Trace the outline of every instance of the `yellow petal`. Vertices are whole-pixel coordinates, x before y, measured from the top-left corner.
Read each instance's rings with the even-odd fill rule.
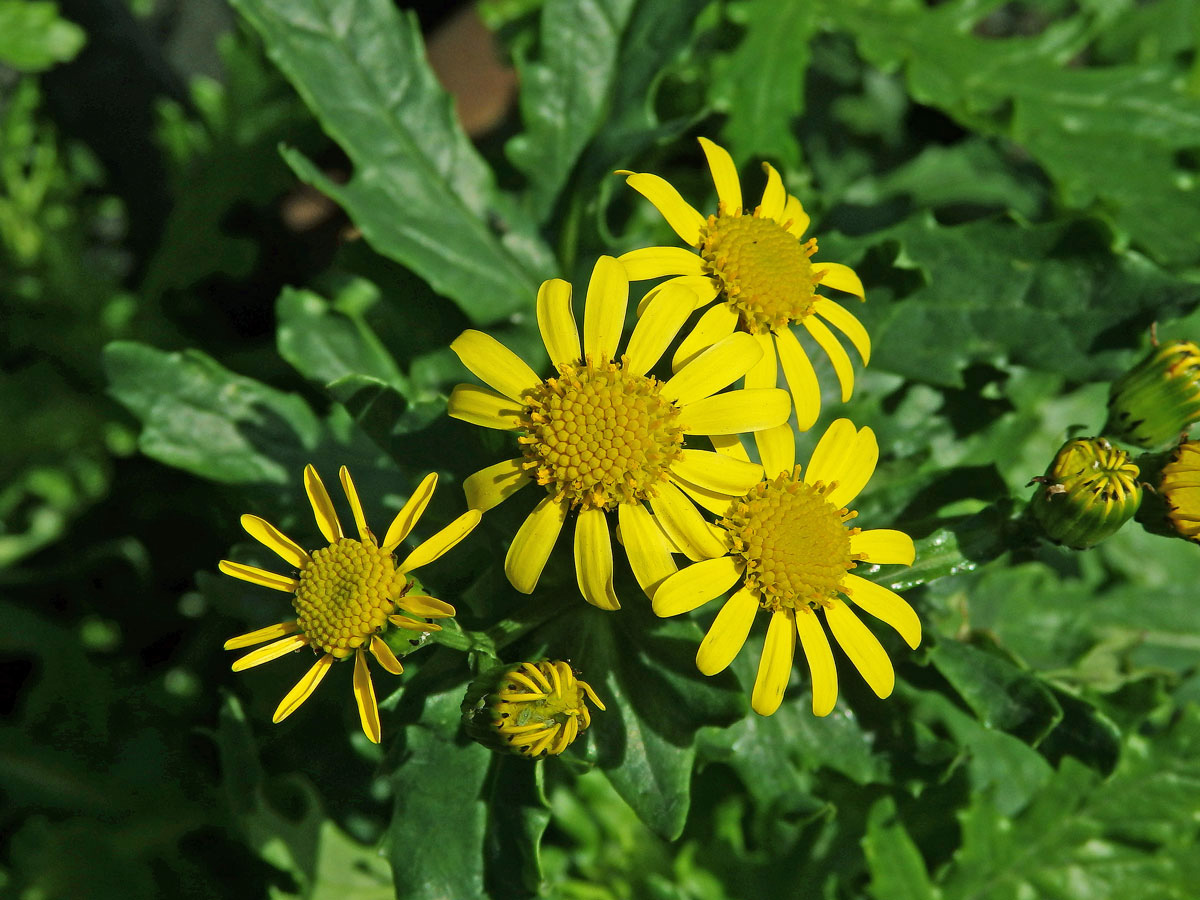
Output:
[[[450,345],[465,367],[486,384],[520,405],[524,395],[542,381],[522,359],[493,337],[478,330],[468,329],[460,334]]]
[[[638,281],[658,278],[670,275],[704,276],[703,259],[693,250],[677,247],[650,247],[634,250],[617,257],[625,268],[629,281]]]
[[[705,560],[688,566],[666,579],[659,587],[654,596],[652,603],[655,614],[661,617],[673,616],[688,612],[724,593],[736,583],[742,575],[743,566],[729,556]]]
[[[718,454],[744,462],[751,462],[749,455],[739,435],[709,435],[709,440]]]
[[[732,434],[757,431],[766,428],[774,427],[787,421],[791,406],[791,401],[786,391],[778,389],[731,390],[687,405],[681,411],[679,423],[685,434]]]
[[[672,361],[672,370],[677,371],[684,367],[708,347],[733,333],[738,321],[737,314],[725,303],[719,303],[704,312],[691,332],[684,337],[674,355]]]
[[[725,149],[704,137],[699,137],[699,142],[705,154],[714,182],[723,212],[727,215],[735,215],[742,207],[742,194],[737,169],[730,155]]]
[[[672,342],[695,307],[696,295],[685,287],[677,285],[667,285],[656,292],[635,326],[626,349],[627,362],[622,366],[625,371],[640,374],[648,372],[658,361],[667,347]]]
[[[534,590],[563,525],[568,509],[568,503],[555,501],[550,497],[545,497],[525,520],[518,530],[508,551],[505,561],[505,572],[510,582],[518,591],[528,594]]]
[[[652,597],[662,581],[677,570],[670,552],[662,539],[662,533],[653,518],[640,503],[621,503],[618,507],[618,520],[624,541],[625,551],[636,579],[648,597]]]
[[[843,403],[848,401],[853,393],[854,381],[853,367],[847,354],[832,332],[819,318],[808,316],[802,320],[804,326],[830,358],[841,388],[841,399]]]
[[[786,423],[774,428],[763,430],[755,433],[755,440],[759,451],[764,477],[770,480],[785,472],[791,472],[795,466],[795,436],[790,424]]]
[[[438,477],[436,473],[429,473],[419,484],[392,522],[386,533],[382,547],[387,552],[393,552],[412,530],[426,509],[436,488]]]
[[[416,547],[396,569],[402,573],[407,573],[434,562],[464,539],[478,525],[482,515],[481,510],[469,510]]]
[[[797,611],[795,617],[798,634],[810,669],[812,684],[812,709],[814,715],[822,717],[828,715],[834,708],[838,693],[838,678],[830,644],[815,612],[807,607]]]
[[[872,564],[894,564],[911,565],[915,558],[915,548],[911,537],[900,531],[889,529],[871,529],[852,535],[850,546],[852,554],[865,554],[865,561]]]
[[[302,548],[267,521],[256,516],[247,514],[241,517],[241,524],[248,534],[296,568],[300,568],[309,558],[309,554]]]
[[[744,587],[732,595],[722,607],[697,652],[696,661],[699,671],[706,676],[715,675],[728,667],[741,649],[747,637],[755,616],[760,607],[756,593]]]
[[[849,267],[838,263],[822,262],[813,262],[813,272],[820,276],[819,284],[826,287],[830,287],[853,295],[861,299],[865,299],[865,290],[857,274]]]
[[[671,464],[672,472],[692,483],[717,493],[725,494],[732,498],[743,496],[763,478],[763,468],[757,464],[713,452],[685,448],[682,452],[682,457]]]
[[[900,596],[888,589],[848,572],[843,583],[843,591],[848,594],[854,604],[894,628],[911,648],[915,649],[920,644],[922,633],[921,623],[914,609]]]
[[[577,326],[572,309],[572,288],[568,282],[556,278],[543,282],[537,296],[536,316],[542,339],[552,363],[556,367],[578,362],[582,356]]]
[[[689,559],[698,560],[720,556],[726,552],[724,543],[715,538],[707,523],[691,501],[673,484],[665,483],[659,485],[655,496],[651,498],[651,505],[660,524],[675,544]]]
[[[820,391],[815,372],[805,351],[789,328],[786,327],[774,333],[776,341],[776,346],[787,383],[795,406],[798,430],[805,431],[812,427],[819,416],[821,403]]]
[[[305,488],[314,512],[315,519],[320,530],[327,540],[332,544],[343,536],[341,525],[328,493],[314,467],[310,464],[304,469],[304,480]]]
[[[373,539],[366,522],[360,499],[347,467],[343,465],[339,471],[339,477],[345,494],[351,507],[353,516],[361,541],[370,543]]]
[[[835,639],[876,695],[882,698],[889,697],[894,687],[894,670],[886,652],[877,639],[844,602],[835,598],[825,608],[826,618]]]
[[[370,652],[385,670],[394,675],[400,675],[403,671],[403,667],[389,646],[377,635],[371,635]]]
[[[773,388],[777,386],[778,364],[774,341],[770,333],[752,334],[762,353],[761,359],[745,374],[744,388],[755,389]]]
[[[872,476],[878,459],[878,446],[873,431],[867,426],[856,432],[853,423],[843,417],[831,424],[814,451],[804,478],[807,483],[822,481],[828,484],[836,482],[836,486],[824,496],[837,507],[846,506],[856,497]]]
[[[492,465],[476,472],[466,478],[463,485],[468,507],[484,511],[490,510],[530,482],[530,478],[522,466],[523,458],[516,458]]]
[[[241,657],[232,664],[232,670],[236,672],[245,670],[268,662],[308,645],[308,638],[301,634],[294,634],[259,648]]]
[[[772,715],[780,705],[791,674],[797,635],[794,612],[790,609],[773,612],[763,649],[752,694],[751,705],[756,713],[766,716]]]
[[[334,661],[334,657],[328,653],[324,653],[308,671],[284,697],[277,707],[271,720],[277,724],[284,720],[298,709],[308,698],[324,678]]]
[[[434,623],[425,622],[403,615],[395,614],[388,616],[388,621],[397,627],[405,630],[419,632],[434,632],[442,630],[441,626]]]
[[[601,509],[584,509],[578,515],[575,530],[574,551],[578,585],[585,599],[593,605],[606,610],[615,610],[620,608],[613,584],[613,563],[611,542],[606,515]]]
[[[827,298],[817,297],[812,310],[829,322],[845,334],[859,354],[864,366],[870,362],[871,346],[869,335],[865,328],[857,318],[838,303]]]
[[[299,584],[298,580],[261,569],[227,560],[220,560],[219,569],[223,573],[242,580],[262,586],[285,592],[292,593],[298,588]]]
[[[731,499],[727,494],[717,493],[693,484],[675,475],[671,475],[669,480],[695,502],[699,506],[717,516],[724,516],[729,510]],[[675,552],[684,552],[682,548],[675,546]],[[674,540],[668,537],[669,542]]]
[[[397,605],[406,612],[419,617],[434,618],[451,617],[456,614],[455,608],[450,604],[432,596],[420,594],[406,594],[397,601]]]
[[[587,290],[584,313],[584,353],[593,363],[601,364],[615,357],[622,332],[628,303],[629,283],[622,264],[610,256],[601,256],[594,266]]]
[[[709,396],[724,388],[743,375],[761,359],[762,351],[755,339],[745,332],[735,332],[713,344],[676,372],[661,388],[661,394],[665,399],[673,400],[682,406]]]
[[[782,223],[787,195],[778,172],[768,163],[763,162],[762,166],[768,178],[759,210],[760,217],[773,220]]]
[[[719,293],[720,287],[713,278],[705,275],[684,275],[669,279],[649,290],[638,304],[636,312],[637,316],[642,316],[649,304],[659,292],[665,289],[685,288],[695,295],[693,309],[700,309],[708,305]]]
[[[272,625],[228,639],[222,647],[226,650],[239,649],[255,645],[271,639],[284,637],[299,630],[299,625],[295,620]]]
[[[365,734],[374,743],[381,743],[381,728],[377,703],[364,652],[360,648],[355,655],[355,664],[353,680],[353,690],[360,717],[360,721]]]
[[[654,205],[670,226],[688,246],[698,247],[700,243],[700,232],[705,223],[704,217],[685,201],[674,187],[658,176],[647,173],[630,173],[626,180],[629,185],[640,193]]]
[[[810,218],[803,208],[802,204],[796,197],[789,195],[786,201],[782,219],[782,223],[788,232],[798,239],[802,237],[810,225]]]
[[[486,387],[468,384],[457,384],[453,390],[447,404],[447,412],[449,416],[481,427],[499,430],[515,430],[521,425],[521,406],[514,401]]]

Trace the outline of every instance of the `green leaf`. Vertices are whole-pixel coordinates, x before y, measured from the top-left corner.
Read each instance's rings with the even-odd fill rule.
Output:
[[[1171,277],[1136,252],[1113,253],[1109,237],[1093,223],[1074,222],[1027,226],[1001,219],[943,228],[927,213],[871,237],[871,242],[896,241],[896,270],[912,270],[918,282],[895,296],[891,287],[876,289],[868,282],[868,301],[860,313],[871,331],[873,350],[872,365],[920,381],[952,387],[963,387],[963,372],[972,362],[1015,363],[1085,381],[1110,376],[1123,358],[1124,345],[1113,336],[1144,328],[1156,317],[1166,317],[1194,302],[1194,288]],[[897,285],[899,273],[894,269],[887,281]]]
[[[871,808],[862,845],[871,876],[869,891],[876,900],[937,900],[941,895],[931,883],[921,854],[902,823],[898,819],[895,801],[889,796],[878,800]]]
[[[672,841],[682,832],[690,804],[690,786],[697,730],[706,725],[726,725],[745,715],[746,701],[730,675],[704,679],[695,669],[694,654],[702,636],[695,624],[684,619],[656,620],[643,603],[631,602],[617,614],[599,611],[572,597],[579,607],[536,633],[555,658],[569,658],[597,692],[607,711],[596,711],[588,734],[595,745],[595,760],[620,795],[656,833]]]
[[[280,782],[288,787],[291,800],[287,813],[276,809],[268,799],[265,778],[253,736],[240,703],[230,695],[222,706],[216,738],[227,800],[247,843],[266,861],[292,875],[299,884],[299,894],[277,893],[272,896],[298,896],[310,900],[384,900],[395,895],[389,869],[376,850],[353,841],[328,818],[311,783],[297,775]]]
[[[494,175],[455,122],[450,102],[427,65],[415,16],[400,14],[388,0],[357,0],[333,6],[320,0],[235,0],[234,5],[262,36],[268,52],[318,118],[327,133],[344,148],[355,168],[350,180],[340,185],[299,152],[285,149],[284,156],[301,178],[319,188],[344,206],[373,247],[416,272],[438,292],[453,299],[475,322],[493,322],[532,306],[539,281],[554,274],[554,263],[534,226],[496,188]]]
[[[1062,709],[1049,689],[1036,677],[993,652],[987,652],[956,640],[941,640],[928,651],[930,660],[958,692],[984,725],[1006,731],[1036,746],[1063,718]]]
[[[171,354],[131,342],[114,342],[106,348],[104,360],[112,394],[142,421],[144,426],[138,447],[150,457],[210,479],[232,483],[284,482],[304,465],[323,438],[321,423],[302,399],[232,373],[198,350]]]
[[[0,63],[24,72],[38,72],[73,58],[84,45],[86,38],[84,31],[74,23],[59,16],[57,3],[40,0],[0,0]]]
[[[911,95],[919,102],[940,108],[971,129],[1011,138],[1046,169],[1067,204],[1076,209],[1099,209],[1151,256],[1165,263],[1193,263],[1200,258],[1200,206],[1195,199],[1196,169],[1186,158],[1200,143],[1200,95],[1179,58],[1146,64],[1087,66],[1086,47],[1106,25],[1100,13],[1088,11],[1054,23],[1036,35],[1002,37],[973,33],[981,18],[995,5],[958,0],[933,8],[901,2],[882,3],[858,0],[830,7],[828,13],[856,36],[861,54],[873,64],[886,69],[902,68]],[[1165,4],[1183,11],[1188,3]]]
[[[403,755],[391,776],[395,799],[393,819],[387,839],[396,886],[396,896],[420,900],[484,896],[484,852],[489,812],[483,800],[488,769],[494,755],[488,749],[459,735],[461,688],[426,698],[421,718],[405,730]]]
[[[808,45],[816,27],[815,7],[805,0],[749,0],[729,7],[728,16],[745,31],[733,53],[716,59],[717,69],[710,92],[715,105],[728,113],[722,132],[726,147],[737,161],[767,158],[775,160],[787,170],[795,172],[801,164],[801,154],[792,123],[803,112],[805,76],[809,63]],[[749,207],[753,209],[754,202],[746,198]]]
[[[277,340],[280,355],[305,376],[327,386],[346,378],[365,378],[390,387],[405,396],[409,390],[408,383],[391,355],[365,321],[364,314],[379,300],[378,291],[368,282],[356,280],[344,286],[331,303],[312,291],[285,287],[277,302],[278,331]]]
[[[529,201],[538,221],[545,221],[580,154],[607,113],[612,86],[621,73],[617,65],[621,40],[635,3],[631,0],[550,0],[543,7],[540,19],[540,60],[518,65],[521,86],[520,105],[525,131],[510,141],[506,150],[515,165],[529,177]]]
[[[486,882],[490,896],[496,898],[534,897],[540,894],[542,875],[539,850],[542,836],[550,820],[550,810],[544,793],[542,764],[512,755],[497,754],[488,781],[489,820],[485,841]]]

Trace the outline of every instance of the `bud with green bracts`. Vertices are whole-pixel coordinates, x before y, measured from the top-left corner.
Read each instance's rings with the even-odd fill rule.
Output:
[[[1074,549],[1087,549],[1113,534],[1138,510],[1142,497],[1142,487],[1138,480],[1140,472],[1127,452],[1115,448],[1103,437],[1070,440],[1060,449],[1044,476],[1034,478],[1030,483],[1039,485],[1031,501],[1030,510],[1049,538]]]
[[[1149,449],[1157,448],[1177,439],[1192,424],[1200,419],[1200,347],[1190,341],[1174,340],[1157,345],[1146,357],[1112,384],[1109,395],[1109,416],[1104,431],[1116,438]]]
[[[481,675],[470,687],[463,705],[465,729],[472,738],[494,750],[518,754],[530,758],[561,754],[592,722],[587,700],[601,710],[606,709],[589,685],[577,677],[578,673],[565,661],[540,661],[499,667]]]
[[[1200,441],[1182,441],[1178,446],[1168,452],[1143,456],[1139,461],[1149,477],[1149,482],[1155,488],[1148,494],[1137,519],[1150,532],[1171,537],[1181,537],[1192,542],[1200,543]]]

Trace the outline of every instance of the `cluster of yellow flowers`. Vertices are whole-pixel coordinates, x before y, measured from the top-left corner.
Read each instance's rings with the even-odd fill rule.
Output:
[[[724,148],[700,138],[719,198],[716,212],[705,217],[656,174],[626,172],[627,183],[651,202],[688,247],[649,247],[596,261],[584,298],[582,340],[572,306],[572,287],[558,278],[543,283],[536,299],[537,323],[553,369],[544,377],[490,335],[469,329],[451,344],[462,363],[484,384],[459,384],[449,398],[449,415],[481,427],[516,433],[512,456],[471,475],[463,482],[469,511],[397,562],[394,555],[429,502],[436,478],[426,477],[379,542],[367,526],[349,472],[340,472],[359,538],[348,538],[313,467],[305,471],[305,487],[327,546],[310,554],[260,518],[243,516],[245,530],[298,570],[291,578],[225,560],[222,572],[292,594],[296,618],[231,640],[228,649],[277,640],[237,660],[235,670],[256,665],[307,645],[321,656],[277,708],[277,722],[304,702],[336,659],[355,657],[354,691],[364,730],[371,741],[380,741],[379,718],[365,652],[391,673],[402,667],[380,634],[390,623],[410,630],[436,630],[435,618],[455,615],[452,605],[415,592],[410,573],[438,558],[469,534],[484,513],[532,483],[539,498],[513,538],[503,566],[514,589],[533,592],[563,527],[572,520],[575,567],[582,598],[601,609],[619,610],[610,526],[615,525],[632,573],[659,616],[682,615],[732,590],[698,649],[696,666],[708,676],[727,668],[741,649],[760,609],[770,617],[752,696],[753,710],[768,716],[779,707],[790,678],[797,639],[809,664],[814,714],[828,715],[837,701],[837,676],[829,633],[877,695],[887,697],[895,684],[891,661],[855,607],[890,625],[914,649],[921,640],[921,625],[911,606],[893,592],[852,572],[859,565],[912,564],[914,543],[900,531],[853,527],[851,504],[873,475],[879,452],[873,431],[842,418],[829,425],[803,470],[796,462],[795,433],[813,427],[821,410],[821,392],[814,366],[791,327],[801,326],[831,362],[845,402],[854,390],[854,366],[832,326],[869,362],[867,330],[835,297],[865,297],[861,281],[846,265],[818,260],[816,238],[804,239],[810,218],[770,164],[761,203],[745,208],[737,168]],[[496,702],[494,727],[526,756],[561,752],[591,720],[583,696],[599,701],[566,662],[544,662],[512,667]],[[637,323],[620,351],[632,282],[664,278],[636,304]],[[651,374],[673,343],[669,378]],[[753,435],[753,458],[740,436]],[[788,390],[776,387],[781,366]],[[677,344],[693,313],[703,310]]]

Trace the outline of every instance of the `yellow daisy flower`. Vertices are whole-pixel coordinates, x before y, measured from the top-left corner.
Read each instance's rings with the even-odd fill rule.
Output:
[[[726,669],[740,650],[759,609],[772,614],[752,696],[752,708],[761,715],[771,715],[779,707],[790,674],[798,636],[812,675],[813,714],[823,717],[833,710],[838,691],[834,660],[821,618],[877,696],[888,697],[894,686],[894,671],[884,648],[841,597],[895,628],[912,648],[919,646],[922,625],[912,607],[894,592],[850,572],[858,563],[910,565],[914,558],[913,540],[901,532],[887,529],[862,531],[847,524],[858,514],[846,508],[871,478],[879,455],[875,436],[869,427],[858,430],[845,418],[834,421],[818,443],[803,478],[795,460],[794,436],[786,425],[760,434],[765,472],[778,472],[726,507],[720,524],[730,548],[725,556],[696,563],[667,578],[653,596],[653,610],[660,616],[674,616],[696,608],[742,583],[724,604],[698,650],[697,667],[709,676]]]
[[[1191,541],[1200,543],[1200,441],[1182,441],[1170,455],[1167,464],[1163,467],[1158,493],[1164,500],[1169,521],[1179,535]]]
[[[589,684],[578,678],[578,674],[567,661],[522,662],[500,673],[496,690],[484,699],[483,706],[474,714],[472,724],[478,721],[486,731],[488,742],[508,751],[532,758],[561,754],[591,725],[591,716],[587,700],[603,711],[605,707]]]
[[[727,151],[710,140],[699,138],[718,192],[718,212],[706,218],[684,200],[674,187],[656,174],[624,172],[628,184],[648,199],[687,245],[699,252],[673,247],[654,247],[635,250],[620,257],[633,281],[676,275],[665,284],[681,284],[697,292],[699,310],[719,297],[724,301],[708,309],[679,347],[674,360],[676,367],[741,326],[764,349],[761,361],[746,377],[747,388],[775,387],[778,357],[793,397],[800,431],[813,426],[820,412],[820,391],[812,362],[789,326],[800,323],[831,360],[840,385],[843,403],[853,392],[854,374],[850,358],[826,321],[841,331],[855,347],[865,366],[869,361],[871,346],[867,331],[854,316],[834,300],[815,294],[818,287],[831,288],[865,299],[861,281],[852,269],[839,263],[813,261],[818,250],[816,239],[800,240],[811,222],[798,199],[787,194],[777,171],[768,162],[762,165],[769,178],[760,204],[752,210],[744,209],[738,172]]]
[[[224,649],[240,649],[276,639],[232,663],[234,672],[260,665],[308,645],[321,656],[280,703],[272,719],[278,723],[297,710],[323,679],[334,661],[354,656],[353,689],[363,729],[370,740],[377,743],[382,739],[378,709],[364,650],[368,650],[388,673],[401,674],[402,665],[379,635],[390,624],[412,631],[440,631],[440,625],[420,620],[454,616],[455,608],[444,601],[410,592],[414,585],[408,574],[436,560],[466,537],[480,521],[481,513],[472,509],[412,550],[397,567],[394,554],[424,512],[438,483],[436,474],[427,475],[392,522],[380,544],[367,525],[357,491],[345,466],[338,473],[358,531],[359,539],[346,537],[329,495],[313,465],[304,469],[304,484],[319,528],[329,545],[309,553],[261,517],[244,515],[240,520],[245,531],[296,569],[290,577],[228,560],[220,561],[220,571],[236,578],[292,594],[296,618],[229,639]]]
[[[574,552],[579,587],[587,602],[612,611],[620,606],[613,587],[613,557],[606,513],[615,509],[632,571],[647,593],[675,569],[668,544],[654,519],[692,559],[710,558],[725,552],[712,529],[686,495],[705,491],[729,498],[740,496],[761,478],[761,467],[712,452],[684,447],[685,435],[724,435],[761,430],[787,421],[790,403],[785,392],[773,388],[718,392],[745,374],[761,358],[761,348],[747,334],[729,334],[664,382],[648,374],[695,306],[694,293],[675,285],[658,292],[635,327],[623,355],[613,358],[621,336],[628,300],[628,280],[623,266],[610,256],[598,259],[586,293],[582,347],[572,311],[570,284],[557,278],[544,282],[537,296],[537,319],[555,374],[543,379],[509,349],[484,333],[468,329],[450,345],[467,368],[490,387],[458,384],[449,400],[449,415],[483,427],[517,432],[521,454],[472,474],[463,484],[471,508],[489,510],[532,481],[545,487],[546,495],[517,531],[504,563],[511,584],[522,593],[532,592],[570,511],[575,511]]]

